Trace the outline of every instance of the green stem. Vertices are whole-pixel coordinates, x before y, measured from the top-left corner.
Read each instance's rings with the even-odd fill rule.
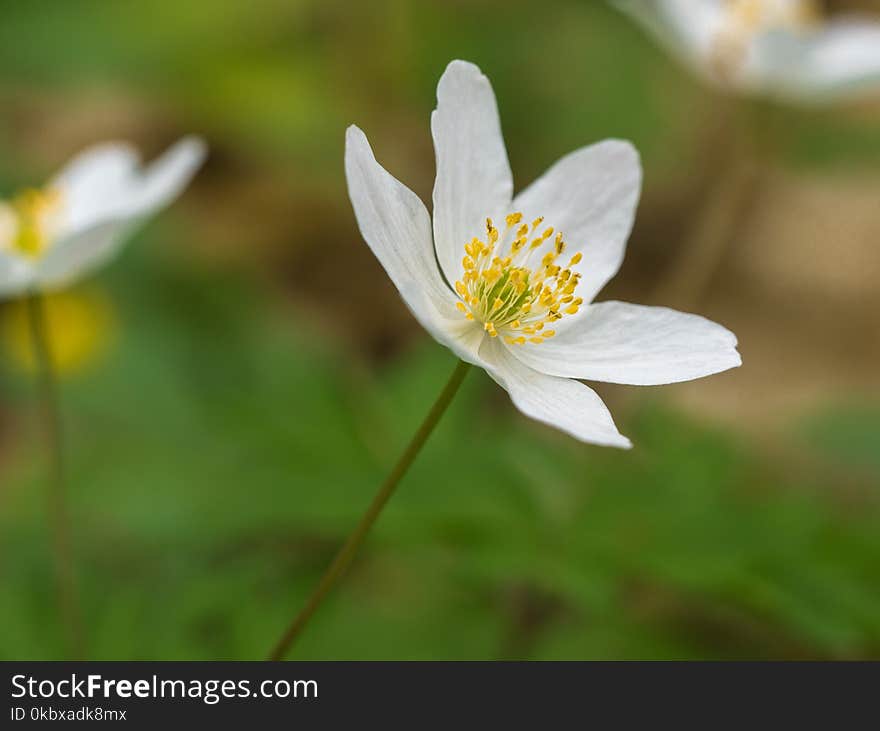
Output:
[[[330,590],[347,568],[400,481],[410,467],[454,397],[470,368],[470,365],[461,360],[428,414],[397,463],[385,480],[356,527],[340,549],[302,609],[295,617],[270,654],[268,659],[277,661],[284,658],[297,638]]]
[[[52,539],[60,613],[65,630],[69,659],[80,660],[85,659],[83,634],[76,588],[66,493],[62,430],[56,381],[48,336],[48,329],[44,298],[39,292],[34,291],[27,295],[25,300],[41,396],[42,420],[49,451],[50,467],[50,485],[48,495],[48,518]]]

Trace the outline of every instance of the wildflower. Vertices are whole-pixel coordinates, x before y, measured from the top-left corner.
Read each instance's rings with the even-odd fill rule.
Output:
[[[142,167],[136,152],[126,144],[106,143],[88,149],[78,155],[42,189],[26,189],[7,201],[0,201],[0,297],[9,298],[33,292],[59,288],[81,278],[108,260],[118,252],[127,234],[146,217],[169,203],[181,192],[203,160],[204,144],[196,138],[184,138],[148,166]]]
[[[592,389],[575,379],[642,385],[670,383],[702,377],[741,365],[733,333],[697,315],[613,301],[594,304],[594,298],[619,269],[633,221],[641,183],[640,163],[635,149],[627,142],[609,140],[573,151],[516,197],[491,84],[474,64],[453,60],[438,83],[438,104],[431,121],[437,162],[433,220],[417,196],[377,164],[364,133],[353,125],[347,132],[345,163],[350,195],[361,233],[417,319],[431,335],[464,361],[484,368],[508,393],[520,412],[589,443],[620,447],[632,446],[618,431],[606,406]]]
[[[43,419],[50,459],[51,494],[48,512],[58,587],[58,605],[65,629],[70,659],[85,659],[85,647],[70,541],[70,520],[67,508],[62,427],[57,392],[57,369],[79,366],[99,344],[94,336],[107,332],[109,320],[77,328],[77,323],[87,319],[74,298],[47,298],[47,292],[71,284],[110,259],[120,248],[127,234],[143,219],[172,201],[185,187],[205,156],[204,144],[196,138],[184,138],[147,167],[141,167],[137,153],[125,144],[111,143],[95,146],[79,154],[42,189],[29,189],[0,204],[0,298],[21,298],[21,313],[7,329],[13,340],[25,323],[30,333],[31,357],[26,362],[34,368],[40,385]]]
[[[616,0],[615,4],[629,14],[704,79],[723,88],[800,102],[811,102],[844,98],[880,88],[880,21],[858,16],[827,18],[815,0]]]

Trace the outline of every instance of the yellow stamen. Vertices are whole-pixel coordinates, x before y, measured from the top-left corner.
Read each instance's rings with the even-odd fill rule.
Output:
[[[27,189],[19,194],[7,204],[1,204],[4,222],[3,231],[0,231],[0,248],[10,248],[18,253],[29,257],[36,258],[44,254],[51,244],[57,223],[61,200],[60,191],[51,189],[47,190]]]
[[[516,212],[505,216],[503,233],[496,227],[491,218],[486,218],[486,243],[475,237],[464,245],[463,274],[454,287],[459,299],[456,307],[467,319],[479,322],[490,337],[502,336],[508,345],[540,344],[555,334],[553,330],[545,329],[546,325],[578,311],[583,299],[573,296],[581,275],[570,268],[582,260],[581,253],[575,253],[565,269],[555,262],[567,247],[562,232],[557,232],[552,226],[541,228],[544,218],[539,216],[529,225],[522,223],[523,214]],[[530,262],[534,255],[538,262]]]

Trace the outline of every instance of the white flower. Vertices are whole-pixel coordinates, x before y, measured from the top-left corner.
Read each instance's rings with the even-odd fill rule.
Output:
[[[83,276],[106,261],[118,251],[126,236],[138,222],[170,202],[182,191],[204,158],[204,143],[196,138],[184,138],[146,168],[141,166],[137,152],[125,143],[105,143],[85,150],[68,163],[42,190],[26,190],[7,202],[0,201],[0,297],[14,297],[30,291],[55,289]]]
[[[462,359],[485,369],[510,395],[515,405],[526,415],[560,429],[585,442],[622,447],[632,446],[618,431],[605,405],[594,391],[573,378],[642,385],[678,382],[712,374],[740,365],[734,334],[703,318],[670,310],[615,302],[589,304],[621,265],[642,181],[638,155],[629,143],[611,140],[580,149],[562,158],[533,184],[513,198],[513,184],[493,93],[488,79],[471,63],[452,61],[438,84],[438,105],[431,118],[437,164],[433,225],[421,200],[377,163],[364,134],[354,125],[347,130],[345,162],[349,191],[361,233],[419,322],[438,340]]]
[[[816,0],[616,0],[616,5],[631,15],[702,77],[722,87],[799,102],[829,101],[873,91],[880,92],[880,22],[857,16],[825,19]]]

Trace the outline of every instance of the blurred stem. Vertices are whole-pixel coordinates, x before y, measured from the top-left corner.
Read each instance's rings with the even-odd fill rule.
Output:
[[[719,269],[737,227],[742,224],[743,214],[752,189],[756,182],[755,170],[740,160],[723,167],[720,177],[716,180],[683,243],[677,260],[670,275],[659,287],[653,299],[658,303],[687,310],[699,303]]]
[[[66,636],[68,659],[85,660],[83,634],[75,581],[70,530],[70,522],[66,494],[62,431],[56,379],[50,347],[45,302],[42,293],[34,291],[26,296],[25,300],[39,385],[43,426],[49,453],[50,482],[47,501],[48,519],[54,557],[59,607]]]
[[[711,162],[710,186],[686,236],[669,275],[658,287],[652,299],[659,304],[688,309],[699,303],[719,269],[737,228],[742,227],[748,205],[759,182],[760,165],[755,148],[757,141],[755,131],[760,131],[760,126],[754,126],[756,110],[746,102],[730,99],[719,99],[717,104],[718,116],[707,154]]]
[[[347,568],[400,481],[410,467],[450,404],[470,368],[470,364],[460,361],[447,383],[401,457],[383,483],[354,530],[342,546],[302,609],[295,617],[270,654],[268,659],[275,661],[284,659],[295,641],[330,590]]]

